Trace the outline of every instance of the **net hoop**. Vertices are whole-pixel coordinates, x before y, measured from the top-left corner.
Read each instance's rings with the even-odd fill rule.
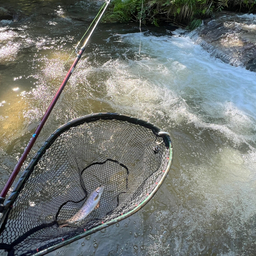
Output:
[[[33,158],[24,172],[18,181],[17,184],[7,200],[5,202],[4,206],[5,210],[3,213],[3,217],[1,220],[0,225],[2,225],[0,229],[0,236],[1,238],[1,233],[4,229],[5,224],[8,218],[8,215],[11,210],[12,206],[18,197],[23,188],[33,171],[38,162],[45,153],[62,133],[68,130],[72,127],[75,127],[85,123],[90,123],[95,122],[99,120],[116,120],[123,121],[137,125],[142,126],[151,130],[156,135],[162,137],[166,147],[169,149],[169,154],[167,158],[168,163],[167,163],[162,175],[160,179],[158,179],[157,184],[151,192],[147,194],[146,198],[132,209],[132,210],[121,215],[112,220],[107,221],[98,226],[88,230],[71,238],[66,239],[62,239],[62,241],[57,244],[52,245],[47,248],[40,250],[39,247],[38,253],[33,254],[38,256],[48,253],[73,242],[77,240],[109,226],[122,220],[130,216],[136,212],[140,209],[152,198],[163,182],[167,175],[170,169],[172,161],[173,155],[171,140],[169,134],[160,130],[160,129],[153,125],[149,123],[139,119],[119,114],[113,113],[98,113],[84,116],[73,120],[67,123],[59,128],[46,140],[44,144],[41,148],[36,154]]]

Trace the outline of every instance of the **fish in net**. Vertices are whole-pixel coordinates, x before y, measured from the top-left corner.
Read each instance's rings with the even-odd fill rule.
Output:
[[[167,133],[160,131],[157,127],[138,119],[116,114],[103,113],[82,117],[74,120],[57,129],[48,139],[29,164],[4,206],[3,216],[0,223],[0,249],[7,251],[9,255],[42,255],[108,226],[129,216],[138,210],[148,202],[162,183],[170,168],[172,157],[171,141]],[[92,209],[87,215],[78,222],[63,224],[74,217],[84,206],[90,196],[99,186],[104,188],[96,207]]]

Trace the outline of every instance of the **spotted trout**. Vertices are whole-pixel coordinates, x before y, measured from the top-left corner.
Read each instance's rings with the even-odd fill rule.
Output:
[[[86,218],[93,210],[98,208],[100,204],[100,199],[104,189],[104,186],[100,186],[90,194],[88,198],[85,202],[82,207],[74,216],[63,222],[62,222],[58,224],[62,224],[58,227],[70,226],[68,225],[76,224]]]

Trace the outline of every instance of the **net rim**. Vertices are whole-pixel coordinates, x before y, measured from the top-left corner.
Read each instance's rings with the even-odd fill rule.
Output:
[[[8,219],[8,214],[10,210],[11,205],[14,203],[25,184],[30,175],[33,171],[34,167],[48,148],[52,145],[59,135],[71,128],[80,125],[84,123],[88,123],[96,121],[100,119],[107,120],[117,120],[126,121],[135,124],[143,126],[150,129],[155,135],[163,137],[166,146],[169,150],[168,162],[167,166],[165,170],[163,170],[164,173],[158,183],[150,194],[140,203],[134,208],[130,211],[112,220],[106,222],[85,232],[73,237],[66,240],[62,239],[60,243],[38,251],[35,255],[44,255],[48,253],[73,242],[79,239],[89,235],[120,221],[130,216],[136,212],[148,203],[162,184],[168,173],[170,169],[172,163],[173,155],[173,150],[171,141],[170,137],[167,133],[163,132],[158,128],[152,124],[137,118],[115,113],[96,113],[87,115],[74,119],[67,123],[61,126],[52,133],[45,142],[30,162],[19,179],[14,189],[6,201],[5,206],[6,210],[4,219]],[[162,135],[159,135],[161,131]]]
[[[104,223],[101,225],[91,229],[87,231],[72,238],[67,239],[67,240],[43,250],[33,255],[37,256],[44,255],[71,243],[77,240],[101,230],[110,226],[132,215],[138,211],[150,201],[157,191],[162,184],[168,173],[170,169],[172,163],[173,155],[173,150],[171,140],[168,135],[164,134],[163,137],[165,137],[168,142],[169,151],[169,155],[168,164],[164,173],[157,185],[151,193],[139,204],[132,210],[114,219]],[[87,118],[94,118],[99,116],[108,119],[118,119],[126,121],[131,121],[134,123],[142,125],[153,130],[153,128],[157,134],[161,130],[153,125],[145,121],[127,116],[119,114],[113,113],[101,113],[85,116]],[[79,117],[79,119],[73,120],[70,123],[73,124],[73,121],[77,122],[81,121]],[[59,128],[66,128],[66,124],[65,125]],[[82,120],[84,117],[81,117]],[[69,126],[68,122],[67,126]]]

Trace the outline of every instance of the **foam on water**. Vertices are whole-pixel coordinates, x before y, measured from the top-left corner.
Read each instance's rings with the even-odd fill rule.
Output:
[[[251,13],[252,14],[246,14],[238,15],[238,17],[248,18],[246,19],[250,20],[250,22],[256,22],[256,15]]]
[[[6,62],[15,60],[20,48],[20,43],[16,42],[13,42],[13,41],[18,35],[19,34],[5,27],[2,28],[0,28],[0,64],[5,64]]]
[[[0,43],[5,42],[3,41],[11,40],[17,36],[17,33],[16,33],[11,30],[9,30],[5,28],[0,28]]]
[[[20,48],[20,44],[18,43],[9,43],[7,44],[2,46],[2,48],[0,45],[0,63],[5,63],[7,61],[11,61],[15,60],[16,57]]]
[[[157,37],[153,36],[146,36],[142,34],[127,34],[119,37],[124,41],[132,45],[135,52],[140,47],[141,54],[137,59],[124,62],[120,60],[116,60],[108,63],[113,69],[112,77],[107,82],[109,95],[115,99],[114,102],[118,105],[128,107],[141,114],[152,110],[151,113],[157,108],[164,116],[169,118],[176,122],[192,122],[198,127],[206,127],[218,130],[237,141],[244,141],[242,136],[246,135],[246,139],[255,141],[255,135],[256,107],[254,103],[256,99],[255,74],[242,68],[232,67],[212,57],[199,46],[194,44],[190,38],[185,36],[168,37],[168,36]],[[120,78],[116,83],[116,77]]]

